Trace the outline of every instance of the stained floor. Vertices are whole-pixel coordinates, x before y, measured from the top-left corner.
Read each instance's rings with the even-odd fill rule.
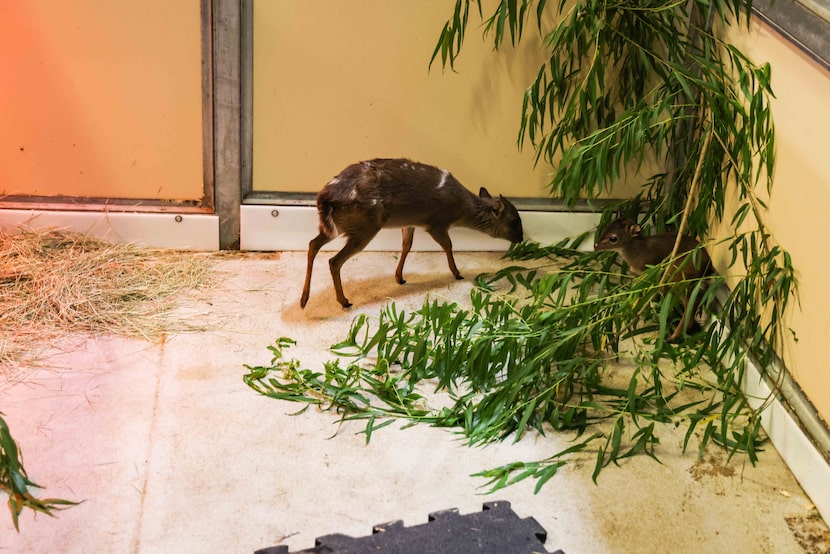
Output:
[[[394,283],[395,254],[365,252],[344,267],[344,286],[355,307],[345,312],[334,299],[324,254],[318,259],[309,306],[302,311],[298,304],[305,265],[305,253],[283,253],[225,259],[216,266],[222,283],[185,308],[207,331],[171,336],[162,344],[112,338],[79,339],[73,351],[53,355],[47,367],[25,371],[17,382],[0,385],[0,406],[22,448],[29,477],[46,487],[42,495],[84,501],[52,518],[25,512],[16,533],[9,518],[0,511],[0,552],[124,553],[245,552],[284,543],[292,550],[313,547],[315,537],[333,533],[367,535],[374,524],[401,519],[409,526],[426,522],[428,513],[449,508],[468,513],[480,510],[484,501],[508,500],[519,517],[533,517],[548,531],[547,550],[563,549],[565,553],[722,552],[784,553],[823,552],[829,548],[827,529],[772,446],[767,445],[757,466],[712,449],[702,457],[680,451],[683,431],[662,433],[661,464],[640,456],[604,470],[596,486],[591,480],[593,459],[568,465],[536,495],[528,481],[487,496],[475,472],[517,460],[541,459],[568,445],[561,437],[530,435],[518,442],[471,449],[447,431],[422,427],[403,429],[395,425],[376,432],[367,446],[360,423],[337,424],[334,415],[310,410],[299,416],[290,415],[300,406],[259,396],[243,383],[244,365],[268,364],[271,356],[266,347],[283,335],[300,342],[288,353],[313,369],[332,357],[326,348],[344,337],[356,313],[376,313],[383,300],[393,297],[401,307],[419,308],[425,294],[465,302],[471,282],[452,280],[441,253],[414,253],[409,257],[405,287]],[[467,277],[502,266],[498,253],[459,253],[456,262]]]

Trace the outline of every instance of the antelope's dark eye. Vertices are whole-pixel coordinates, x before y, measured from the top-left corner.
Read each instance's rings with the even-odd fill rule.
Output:
[[[618,240],[618,236],[614,235],[611,235],[608,239],[609,242],[612,243],[616,243]]]

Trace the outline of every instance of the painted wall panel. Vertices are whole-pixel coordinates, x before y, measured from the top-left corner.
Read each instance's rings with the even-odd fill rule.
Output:
[[[116,2],[109,0],[5,0],[0,3],[0,119],[3,129],[0,135],[0,195],[21,195],[198,200],[203,196],[202,162],[201,37],[199,0]]]
[[[534,27],[515,51],[509,43],[493,53],[491,42],[482,40],[479,14],[473,8],[466,40],[455,72],[442,70],[439,60],[428,72],[428,62],[444,22],[452,15],[454,0],[393,1],[385,0],[316,0],[257,0],[254,4],[254,122],[253,189],[316,192],[348,163],[375,157],[407,157],[450,170],[465,186],[476,191],[479,186],[513,197],[547,197],[548,167],[533,167],[533,151],[528,143],[521,154],[516,148],[523,92],[536,76],[543,60],[540,38]],[[485,16],[495,3],[483,2]]]
[[[733,30],[730,37],[757,63],[770,62],[772,69],[772,83],[776,98],[771,102],[776,128],[777,161],[772,193],[768,200],[769,208],[767,224],[778,242],[790,252],[800,290],[799,302],[788,315],[787,323],[794,331],[797,341],[789,335],[783,354],[785,364],[826,421],[830,420],[830,374],[827,370],[827,338],[830,334],[830,295],[828,291],[830,268],[824,225],[830,212],[830,171],[827,134],[830,127],[830,74],[785,39],[764,25],[754,25],[749,32]],[[722,267],[728,258],[727,252],[718,252],[715,259]]]

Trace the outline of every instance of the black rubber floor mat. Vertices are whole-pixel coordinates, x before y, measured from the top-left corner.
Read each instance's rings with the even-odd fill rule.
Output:
[[[550,552],[543,547],[547,534],[545,530],[533,517],[520,519],[512,510],[508,501],[484,502],[482,511],[461,516],[456,508],[430,513],[428,523],[405,528],[401,520],[375,526],[370,536],[356,538],[340,534],[333,534],[317,538],[314,548],[289,553],[288,546],[275,546],[258,550],[254,554],[360,554],[373,553],[396,554],[563,554],[561,550]]]

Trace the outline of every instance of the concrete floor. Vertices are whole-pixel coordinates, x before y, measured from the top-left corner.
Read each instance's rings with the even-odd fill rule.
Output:
[[[330,357],[325,348],[344,337],[352,317],[361,312],[373,314],[387,296],[412,309],[420,306],[425,294],[464,301],[472,282],[451,279],[442,253],[413,253],[408,261],[407,286],[394,283],[395,254],[364,252],[344,267],[345,292],[356,306],[347,312],[335,302],[324,254],[318,258],[311,299],[305,311],[297,306],[306,262],[304,252],[228,258],[217,265],[222,281],[203,301],[191,302],[185,309],[214,329],[171,337],[163,344],[108,338],[81,340],[75,350],[50,358],[50,368],[27,370],[19,382],[0,385],[0,406],[22,449],[31,479],[46,486],[41,495],[85,501],[52,517],[25,512],[16,533],[8,516],[0,512],[0,551],[19,552],[106,553],[249,552],[282,543],[292,550],[313,547],[315,537],[337,532],[357,536],[370,534],[372,525],[402,518],[407,526],[426,522],[427,513],[454,507],[465,513],[480,511],[483,501],[508,500],[519,517],[533,516],[548,532],[547,550],[563,549],[565,553],[720,552],[787,553],[820,552],[823,543],[802,539],[806,532],[827,533],[826,525],[814,520],[809,501],[770,444],[755,468],[738,457],[725,466],[725,454],[714,449],[701,458],[680,452],[682,433],[662,432],[661,464],[642,456],[605,469],[595,486],[591,480],[593,460],[568,465],[535,496],[529,481],[487,496],[471,473],[513,461],[540,459],[566,446],[563,437],[529,435],[520,442],[468,449],[449,432],[423,427],[400,430],[396,424],[376,432],[366,446],[359,422],[338,428],[332,414],[314,412],[291,416],[300,406],[259,396],[243,383],[244,366],[269,363],[267,346],[280,336],[294,337],[300,344],[288,353],[314,368]],[[459,253],[456,262],[467,277],[502,266],[498,253]]]

